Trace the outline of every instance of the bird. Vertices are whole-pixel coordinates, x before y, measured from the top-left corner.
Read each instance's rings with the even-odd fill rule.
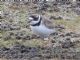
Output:
[[[44,39],[45,38],[49,37],[49,35],[56,32],[56,29],[55,29],[53,24],[50,20],[46,19],[41,15],[40,15],[32,14],[34,15],[30,15],[28,21],[28,22],[30,25],[30,27],[33,33],[39,36]]]

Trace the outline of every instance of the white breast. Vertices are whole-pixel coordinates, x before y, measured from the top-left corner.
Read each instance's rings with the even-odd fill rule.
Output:
[[[41,25],[39,26],[31,26],[31,29],[33,32],[34,33],[41,36],[42,37],[46,37],[50,35],[52,33],[56,31],[52,29],[47,29],[49,28],[45,27],[45,25]]]

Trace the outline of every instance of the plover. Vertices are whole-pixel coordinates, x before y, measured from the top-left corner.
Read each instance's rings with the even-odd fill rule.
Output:
[[[42,38],[46,38],[52,33],[56,32],[56,31],[51,21],[48,20],[43,17],[44,16],[38,15],[30,15],[29,17],[29,21],[30,27],[34,34],[35,34],[41,37]]]

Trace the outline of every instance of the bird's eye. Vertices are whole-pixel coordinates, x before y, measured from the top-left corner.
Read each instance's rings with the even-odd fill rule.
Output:
[[[29,17],[33,18],[34,21],[37,21],[38,19],[39,18],[35,16],[31,16]]]
[[[34,18],[34,21],[37,21],[38,19],[39,18]]]

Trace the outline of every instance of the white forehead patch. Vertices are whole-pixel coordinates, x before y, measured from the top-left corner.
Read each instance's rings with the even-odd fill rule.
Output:
[[[45,0],[48,1],[50,0]]]
[[[33,18],[31,17],[29,17],[29,20],[33,20]]]

